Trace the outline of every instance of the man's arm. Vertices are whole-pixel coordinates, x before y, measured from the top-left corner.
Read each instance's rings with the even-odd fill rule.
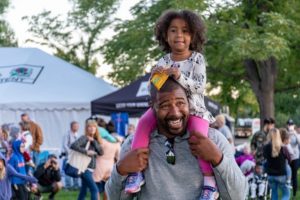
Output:
[[[196,132],[192,132],[189,141],[192,154],[198,157],[211,163],[213,167],[213,170],[219,191],[221,199],[224,200],[238,200],[245,199],[247,193],[248,187],[248,183],[245,177],[236,163],[234,158],[234,154],[232,146],[228,142],[224,135],[218,131],[214,129],[209,129],[209,138],[206,137]]]
[[[210,130],[209,136],[221,151],[223,155],[221,162],[213,168],[214,173],[217,183],[219,190],[220,195],[223,200],[238,200],[245,199],[248,189],[248,183],[245,177],[235,161],[234,154],[232,147],[223,135],[218,133],[217,130],[211,129]]]
[[[126,179],[129,172],[132,172],[141,171],[140,165],[139,164],[141,160],[137,157],[142,154],[143,156],[145,150],[134,150],[130,151],[131,147],[132,135],[127,138],[122,146],[121,152],[120,155],[120,160],[114,165],[111,176],[110,177],[105,186],[105,190],[108,198],[110,200],[117,200],[115,199],[122,200],[130,200],[134,199],[134,195],[130,195],[125,193],[124,190],[124,182]]]

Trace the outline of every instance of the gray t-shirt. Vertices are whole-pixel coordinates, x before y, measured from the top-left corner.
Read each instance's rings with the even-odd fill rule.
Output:
[[[141,200],[195,200],[199,198],[203,182],[203,175],[200,170],[197,159],[191,154],[189,145],[188,143],[189,133],[175,138],[174,149],[176,157],[176,161],[175,165],[168,164],[166,160],[166,148],[164,144],[166,137],[156,132],[151,134],[149,146],[150,150],[148,167],[144,171],[146,184],[142,186],[141,190],[136,197]],[[232,147],[223,135],[216,130],[210,128],[208,133],[209,137],[217,146],[223,154],[223,158],[220,164],[213,169],[217,183],[221,198],[224,200],[240,200],[245,199],[248,189],[248,183],[235,161]],[[134,199],[134,195],[125,194],[124,189],[124,183],[126,179],[126,176],[121,176],[114,167],[112,174],[106,185],[106,192],[109,200],[121,200]],[[128,138],[122,146],[121,157],[123,157],[126,152],[130,150],[130,145],[132,138]]]

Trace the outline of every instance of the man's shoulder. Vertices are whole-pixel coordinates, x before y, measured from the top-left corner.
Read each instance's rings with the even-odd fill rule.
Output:
[[[208,137],[217,144],[218,143],[221,141],[222,142],[227,141],[227,140],[223,134],[218,130],[214,128],[209,128],[208,133]]]

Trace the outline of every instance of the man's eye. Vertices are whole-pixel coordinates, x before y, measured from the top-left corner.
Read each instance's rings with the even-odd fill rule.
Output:
[[[167,109],[168,107],[168,105],[161,105],[160,108],[163,109]]]
[[[185,102],[179,102],[177,103],[180,107],[181,106],[185,105]]]

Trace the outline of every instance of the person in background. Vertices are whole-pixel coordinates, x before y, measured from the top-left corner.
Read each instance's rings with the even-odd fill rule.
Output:
[[[287,129],[289,133],[290,140],[290,144],[293,150],[293,155],[291,156],[291,160],[290,164],[292,172],[292,179],[293,193],[293,197],[297,196],[296,195],[298,186],[297,175],[298,165],[300,152],[299,154],[300,136],[300,135],[297,134],[295,130],[295,124],[293,120],[291,119],[289,119],[286,124],[287,124]]]
[[[33,161],[30,156],[30,147],[32,144],[32,136],[29,130],[29,123],[25,122],[21,122],[19,123],[21,130],[18,140],[19,139],[23,142],[25,146],[25,150],[23,154],[26,166],[25,165],[26,171],[26,173],[32,175],[33,173],[33,169],[35,166]]]
[[[117,139],[111,135],[109,131],[106,128],[107,125],[104,119],[100,118],[96,118],[96,119],[98,126],[99,131],[101,138],[102,138],[108,141],[108,142],[115,143],[117,142]]]
[[[65,134],[63,138],[62,152],[61,156],[62,154],[64,156],[63,165],[65,165],[67,161],[69,149],[70,149],[71,144],[75,142],[79,137],[79,132],[78,134],[79,128],[79,123],[76,121],[72,121],[70,124],[70,130]],[[80,187],[80,179],[71,177],[65,174],[64,175],[65,184],[64,187],[65,189],[78,190]]]
[[[34,175],[38,180],[38,184],[36,189],[34,192],[37,197],[41,197],[41,193],[50,193],[48,199],[50,200],[54,200],[56,194],[60,191],[62,187],[60,169],[58,161],[56,155],[52,154],[50,155],[49,155],[47,160],[46,162],[39,165],[34,173]]]
[[[93,173],[93,178],[97,185],[100,196],[103,192],[103,194],[104,199],[106,199],[106,195],[104,189],[106,181],[108,180],[111,175],[114,163],[119,159],[120,147],[120,143],[112,143],[105,140],[102,140],[102,144],[101,145],[103,149],[104,154],[101,156],[97,156],[96,163],[96,167]]]
[[[135,125],[133,124],[129,124],[128,127],[126,138],[130,135],[132,134],[132,136],[135,132]]]
[[[290,164],[292,160],[290,159],[292,158],[294,153],[292,148],[290,144],[290,136],[286,129],[285,128],[281,128],[280,131],[281,138],[283,145],[283,150],[285,155],[287,159],[286,160],[286,166],[287,180],[287,184],[290,188],[291,187],[291,183],[292,175],[291,168],[289,164]]]
[[[25,150],[25,144],[20,140],[15,140],[12,144],[12,153],[11,157],[8,162],[17,172],[25,176],[26,174],[25,163],[24,159],[23,154]],[[29,192],[26,187],[26,180],[23,179],[18,177],[13,177],[12,180],[13,195],[12,199],[17,200],[27,200],[29,196]]]
[[[252,173],[255,165],[255,161],[253,155],[251,153],[250,144],[248,143],[246,143],[243,149],[243,154],[237,157],[236,160],[237,163],[240,167],[243,173],[246,177]]]
[[[0,200],[10,200],[12,196],[12,188],[11,184],[12,178],[18,178],[23,180],[27,182],[33,183],[37,183],[37,179],[33,177],[22,174],[17,172],[11,165],[7,163],[5,156],[0,152]]]
[[[266,143],[267,145],[268,140],[267,137],[269,130],[275,127],[275,120],[272,118],[266,118],[265,120],[264,118],[263,126],[262,130],[256,132],[251,139],[251,148],[252,154],[253,154],[256,161],[257,162],[262,163],[266,162],[265,161],[263,154],[263,148]]]
[[[8,141],[8,136],[6,132],[4,131],[3,130],[1,126],[0,129],[0,153],[2,153],[6,158],[9,146]]]
[[[250,178],[249,176],[250,198],[251,199],[256,200],[258,195],[258,199],[261,200],[262,200],[265,194],[266,186],[267,176],[263,171],[263,167],[261,163],[256,163],[254,170],[254,172]]]
[[[282,194],[281,199],[282,200],[289,200],[290,196],[290,191],[286,183],[287,178],[286,173],[286,158],[283,151],[282,142],[279,129],[273,128],[271,129],[270,129],[268,134],[270,134],[270,140],[263,148],[263,155],[266,160],[265,168],[266,172],[268,175],[268,181],[271,188],[271,192],[272,200],[279,200],[278,191],[280,189]]]
[[[103,150],[101,145],[102,143],[102,139],[98,131],[98,126],[96,121],[94,120],[88,120],[86,121],[85,130],[85,134],[82,136],[71,145],[70,149],[81,153],[91,157],[91,160],[87,168],[84,173],[81,174],[81,186],[78,198],[78,200],[84,200],[87,192],[87,188],[89,188],[91,195],[91,200],[97,200],[98,198],[98,189],[96,184],[94,180],[93,179],[93,173],[96,167],[96,158],[97,154],[99,156],[103,155]],[[88,144],[88,149],[86,149],[86,148]]]
[[[29,131],[31,132],[32,136],[32,144],[30,148],[31,152],[31,156],[33,160],[35,165],[37,164],[40,151],[40,147],[43,143],[43,134],[42,130],[38,124],[32,121],[27,113],[23,113],[21,116],[21,122],[25,122],[29,123]]]
[[[117,142],[122,143],[124,141],[124,137],[120,135],[118,134],[120,133],[117,133],[114,123],[111,119],[107,124],[106,127],[106,128],[111,135],[117,139]]]
[[[231,132],[229,128],[226,124],[225,116],[222,114],[220,114],[215,117],[216,123],[215,121],[217,128],[218,126],[218,130],[226,137],[229,142],[229,143],[233,145],[233,137]]]

